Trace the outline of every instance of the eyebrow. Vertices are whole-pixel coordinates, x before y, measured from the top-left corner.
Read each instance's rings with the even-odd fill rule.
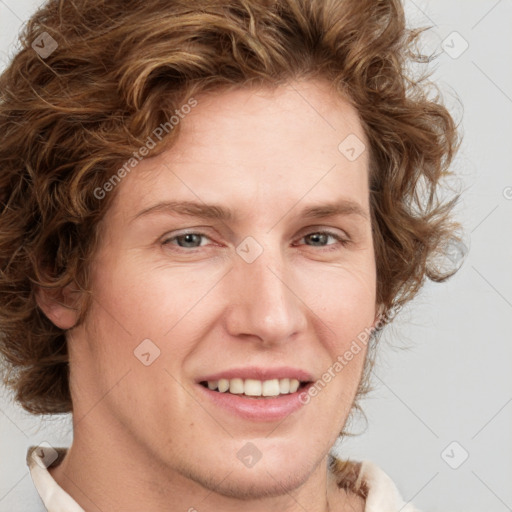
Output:
[[[139,211],[129,222],[132,222],[140,218],[155,214],[174,214],[214,220],[218,220],[226,222],[234,222],[237,218],[235,211],[219,205],[202,203],[190,201],[163,201]],[[317,219],[340,215],[358,215],[369,221],[369,215],[358,203],[347,199],[337,200],[339,201],[304,207],[299,213],[299,217],[310,219]]]

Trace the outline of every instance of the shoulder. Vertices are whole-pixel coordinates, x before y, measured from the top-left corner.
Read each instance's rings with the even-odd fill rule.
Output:
[[[341,459],[331,455],[330,464],[330,469],[335,476],[339,487],[351,492],[364,499],[365,503],[364,512],[420,512],[410,503],[404,502],[398,489],[393,481],[388,474],[372,461],[366,460],[361,462]]]

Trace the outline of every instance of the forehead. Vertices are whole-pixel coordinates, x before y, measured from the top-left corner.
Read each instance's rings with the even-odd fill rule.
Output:
[[[325,199],[330,201],[353,197],[364,208],[367,201],[367,178],[368,156],[366,138],[356,110],[343,98],[333,93],[326,83],[319,81],[293,82],[275,89],[247,88],[211,93],[196,97],[197,106],[181,120],[179,136],[173,147],[156,157],[144,159],[120,184],[115,209],[129,209],[131,213],[141,211],[160,201],[178,200],[222,204],[228,200],[235,211],[249,215],[258,209],[260,214],[282,207],[286,209],[301,201],[300,208]],[[347,153],[347,148],[355,151]]]

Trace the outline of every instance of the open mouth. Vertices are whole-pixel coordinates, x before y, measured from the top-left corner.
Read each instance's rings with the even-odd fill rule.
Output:
[[[300,391],[308,385],[311,381],[300,381],[297,379],[279,379],[263,380],[234,378],[232,379],[222,379],[211,381],[201,381],[200,384],[209,390],[221,393],[227,393],[246,397],[247,398],[276,398]]]

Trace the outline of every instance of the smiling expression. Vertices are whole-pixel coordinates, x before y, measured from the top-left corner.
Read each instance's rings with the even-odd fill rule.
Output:
[[[119,184],[114,202],[101,223],[103,238],[91,268],[93,301],[85,323],[70,331],[71,386],[77,435],[81,428],[99,436],[100,428],[108,426],[112,443],[131,443],[133,455],[227,495],[269,493],[296,488],[317,468],[336,439],[351,410],[366,355],[364,349],[306,406],[298,399],[300,392],[323,374],[359,334],[374,323],[376,312],[376,274],[369,205],[367,150],[353,161],[337,147],[349,136],[363,144],[366,139],[356,111],[321,82],[307,81],[271,89],[242,89],[197,97],[198,105],[182,122],[177,143],[159,156],[145,159]],[[244,450],[253,450],[258,460],[250,469],[243,461]]]

